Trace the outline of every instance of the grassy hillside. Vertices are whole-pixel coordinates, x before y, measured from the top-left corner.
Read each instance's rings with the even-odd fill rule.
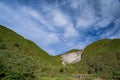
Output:
[[[24,80],[24,78],[28,80],[30,79],[34,80],[36,79],[38,80],[39,77],[46,76],[53,76],[50,74],[56,75],[58,71],[61,66],[60,61],[56,57],[48,55],[45,51],[41,49],[35,44],[29,40],[28,40],[17,34],[11,30],[8,29],[2,26],[0,26],[0,80],[2,79],[7,80],[13,80],[12,77],[13,78],[17,78],[15,80],[19,80],[18,77],[21,80],[23,79]]]
[[[120,80],[120,39],[105,39],[101,40],[94,42],[86,47],[84,50],[84,52],[82,58],[83,66],[85,67],[85,71],[89,74],[95,74],[99,76],[100,77],[108,79],[113,79]]]
[[[21,36],[17,34],[11,30],[3,26],[0,26],[0,80],[49,80],[66,80],[70,78],[71,78],[71,74],[75,73],[79,73],[79,68],[81,67],[77,67],[80,65],[74,66],[73,64],[67,65],[66,66],[62,65],[62,61],[60,57],[61,56],[52,56],[50,55],[40,48],[35,44],[32,41],[28,40]]]
[[[94,42],[86,47],[82,55],[82,60],[79,62],[74,64],[64,65],[61,64],[61,60],[60,56],[54,56],[48,55],[48,53],[43,50],[37,46],[37,45],[21,36],[17,34],[11,30],[3,26],[0,26],[0,80],[75,80],[73,75],[84,74],[94,74],[96,78],[97,77],[104,78],[109,80],[113,79],[120,80],[120,39],[105,39]],[[65,53],[75,52],[80,51],[75,49],[74,49],[67,52]],[[88,80],[94,80],[92,79],[94,78],[90,79]]]

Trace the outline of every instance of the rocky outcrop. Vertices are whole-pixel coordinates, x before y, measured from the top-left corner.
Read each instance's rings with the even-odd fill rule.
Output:
[[[66,54],[61,55],[62,60],[62,64],[65,65],[66,64],[75,63],[81,60],[81,57],[83,50],[82,51],[74,52]]]

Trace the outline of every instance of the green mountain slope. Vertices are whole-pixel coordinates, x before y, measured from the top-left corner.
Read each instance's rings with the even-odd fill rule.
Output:
[[[17,34],[11,30],[3,26],[0,26],[0,80],[41,80],[45,78],[54,80],[67,80],[70,76],[71,78],[71,74],[79,72],[77,67],[76,67],[72,64],[71,64],[68,66],[66,66],[62,65],[62,61],[60,56],[52,56],[50,55],[40,48],[35,44],[29,40],[28,40],[21,36]]]
[[[60,64],[60,60],[57,60],[57,58],[53,56],[48,55],[45,51],[41,49],[35,44],[29,40],[28,40],[17,34],[11,30],[2,26],[0,26],[0,79],[5,79],[5,80],[9,79],[13,80],[12,78],[16,78],[15,80],[19,80],[17,78],[21,78],[24,80],[24,78],[28,80],[30,79],[34,80],[37,79],[42,76],[51,76],[51,72],[52,74],[56,74]]]
[[[115,79],[118,80],[120,79],[120,39],[105,39],[101,40],[94,42],[86,47],[84,50],[84,54],[83,52],[82,58],[83,66],[84,66],[87,73],[90,74],[96,74],[103,78]]]
[[[0,80],[74,80],[74,74],[76,78],[76,75],[80,74],[93,74],[97,77],[108,79],[110,80],[113,79],[119,80],[120,78],[120,39],[105,39],[94,42],[86,47],[83,52],[81,61],[77,63],[66,65],[62,65],[61,63],[62,61],[60,55],[56,56],[52,56],[40,48],[35,44],[32,41],[28,40],[21,36],[17,34],[11,30],[3,26],[0,26]],[[64,53],[76,52],[80,50],[78,50],[74,49]],[[94,78],[90,79],[88,80],[94,80],[92,79]]]

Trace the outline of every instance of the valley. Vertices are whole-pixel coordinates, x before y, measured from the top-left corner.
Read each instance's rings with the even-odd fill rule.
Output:
[[[80,50],[74,49],[67,52],[63,54],[56,56],[49,55],[47,52],[40,48],[34,43],[11,30],[1,25],[0,26],[0,80],[79,80],[77,79],[84,80],[94,80],[97,78],[99,78],[105,80],[119,80],[120,78],[120,39],[104,39],[96,41],[88,45],[84,50]]]

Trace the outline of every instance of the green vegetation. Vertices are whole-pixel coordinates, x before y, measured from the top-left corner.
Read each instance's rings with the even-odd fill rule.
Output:
[[[105,39],[94,42],[86,47],[82,55],[82,59],[80,62],[72,64],[66,65],[62,65],[60,56],[55,56],[47,55],[49,54],[40,48],[35,44],[32,41],[28,40],[5,27],[4,26],[0,26],[0,80],[76,80],[73,78],[77,75],[82,75],[84,74],[93,75],[92,78],[88,79],[82,79],[85,80],[92,80],[96,78],[100,78],[107,79],[112,80],[110,79],[120,80],[120,39]],[[73,49],[65,53],[66,54],[67,53],[81,51],[77,49]]]
[[[2,26],[0,26],[0,79],[7,80],[23,80],[25,79],[30,80],[38,80],[40,77],[45,76],[51,77],[55,75],[57,75],[58,72],[61,67],[60,60],[56,60],[59,59],[55,57],[50,55],[43,50],[38,47],[37,45],[21,36],[10,30]]]
[[[102,39],[104,40],[100,40],[93,43],[87,46],[84,51],[82,59],[83,65],[85,67],[85,71],[89,74],[97,74],[95,75],[105,79],[111,79],[120,80],[120,39]]]
[[[73,53],[71,52],[77,52],[81,50],[78,49],[72,49],[68,51],[63,54]]]
[[[11,30],[3,26],[0,26],[0,80],[35,80],[48,79],[63,80],[67,80],[65,79],[71,77],[70,73],[71,74],[80,72],[75,68],[77,67],[72,67],[75,65],[69,64],[71,65],[67,66],[62,65],[60,56],[52,56],[50,55],[40,48],[35,44],[29,40],[28,40],[21,36],[17,34]]]

